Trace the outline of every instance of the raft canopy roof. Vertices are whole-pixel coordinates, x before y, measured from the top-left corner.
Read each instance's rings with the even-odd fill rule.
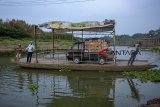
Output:
[[[63,32],[78,31],[83,31],[81,30],[85,31],[96,32],[101,32],[112,31],[114,30],[115,22],[116,21],[112,20],[105,19],[105,20],[101,22],[97,21],[89,21],[77,23],[68,22],[64,21],[54,21],[46,23],[39,25],[39,27],[44,27],[48,29],[54,29],[55,32]]]

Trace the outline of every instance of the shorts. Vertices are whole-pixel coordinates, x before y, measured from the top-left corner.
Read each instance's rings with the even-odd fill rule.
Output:
[[[17,53],[16,56],[16,58],[21,58],[21,54],[19,53]]]

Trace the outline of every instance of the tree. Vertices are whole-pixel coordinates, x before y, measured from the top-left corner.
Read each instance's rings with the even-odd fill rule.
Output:
[[[13,20],[8,20],[5,22],[3,22],[2,18],[0,21],[0,37],[4,37],[7,36],[13,38],[19,38],[30,37],[34,35],[34,26],[32,25],[27,24],[26,22],[22,20],[18,20],[12,19]],[[38,32],[42,32],[42,30],[38,29],[37,30]]]

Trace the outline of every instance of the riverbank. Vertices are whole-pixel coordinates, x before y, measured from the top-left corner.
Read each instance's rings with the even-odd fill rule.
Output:
[[[6,49],[0,48],[0,55],[3,56],[7,56],[14,55],[12,54],[16,52],[12,49]]]
[[[25,52],[25,48],[27,47],[29,42],[31,41],[35,41],[34,40],[33,38],[28,38],[14,39],[9,37],[5,37],[5,38],[0,37],[0,55],[6,55],[4,56],[14,55],[15,53],[15,51],[16,45],[21,44],[23,49],[23,52]],[[52,39],[46,39],[38,38],[37,41],[37,48],[39,49],[36,49],[40,52],[45,51],[51,51],[53,48],[53,43]],[[65,50],[69,48],[71,45],[72,47],[73,42],[70,40],[56,39],[55,42],[54,48],[57,49]],[[142,50],[147,51],[149,50],[154,51],[160,51],[160,46],[156,46],[152,47],[147,47],[147,48],[142,47]]]
[[[151,48],[151,50],[156,51],[160,51],[160,46],[155,46]]]
[[[13,55],[15,55],[15,50],[17,45],[20,44],[22,45],[23,50],[24,54],[26,52],[25,49],[28,46],[29,42],[35,40],[31,38],[24,38],[18,39],[8,38],[10,37],[2,38],[1,36],[0,41],[0,55],[8,56]],[[51,39],[46,40],[44,39],[37,39],[37,50],[40,51],[49,51],[53,49],[53,43]],[[72,45],[72,42],[68,40],[66,40],[56,39],[55,42],[54,48],[57,49],[68,49],[68,47]]]

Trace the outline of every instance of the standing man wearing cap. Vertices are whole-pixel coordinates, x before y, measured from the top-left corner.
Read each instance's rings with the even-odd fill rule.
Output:
[[[27,63],[30,63],[31,61],[32,55],[35,48],[32,41],[31,41],[27,48],[25,49],[28,51],[27,56]]]
[[[130,66],[132,66],[133,63],[136,57],[136,56],[140,50],[140,49],[142,45],[140,41],[138,44],[134,44],[133,48],[130,59],[129,60],[127,65]]]

